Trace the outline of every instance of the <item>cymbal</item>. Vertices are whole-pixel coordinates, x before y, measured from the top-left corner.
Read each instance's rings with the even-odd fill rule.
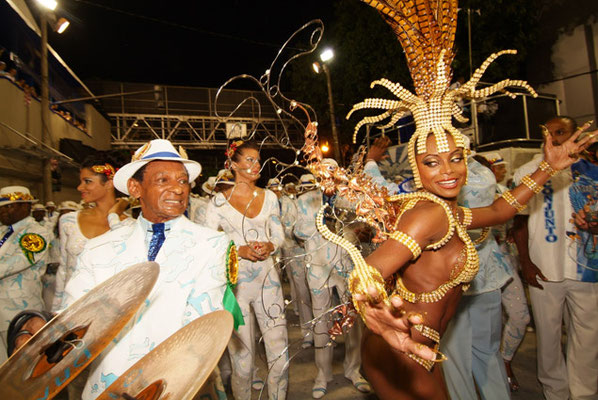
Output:
[[[123,328],[134,315],[150,293],[159,275],[159,265],[154,262],[144,262],[127,268],[94,288],[50,321],[6,361],[0,367],[0,399],[50,399],[72,380],[91,363]]]
[[[139,400],[164,400],[168,399],[187,400],[192,398],[205,382],[216,366],[228,343],[233,329],[233,317],[228,311],[216,311],[198,318],[176,332],[131,367],[106,389],[96,400],[132,399]]]

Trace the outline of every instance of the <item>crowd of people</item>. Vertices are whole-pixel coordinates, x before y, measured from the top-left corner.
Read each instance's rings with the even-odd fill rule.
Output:
[[[200,173],[202,165],[181,155],[167,140],[153,140],[137,150],[131,162],[121,167],[105,152],[90,157],[81,165],[79,190],[82,200],[40,205],[25,186],[11,186],[0,189],[0,329],[0,362],[22,345],[56,313],[61,312],[90,289],[132,264],[148,260],[160,263],[159,288],[151,294],[139,319],[112,343],[92,365],[67,386],[69,398],[94,399],[136,361],[191,320],[215,310],[226,309],[235,314],[235,330],[223,358],[202,391],[206,398],[220,399],[229,391],[234,399],[251,399],[252,390],[266,390],[270,399],[293,398],[288,376],[290,363],[287,316],[293,310],[299,315],[303,351],[314,351],[317,374],[313,377],[312,398],[325,397],[332,374],[332,338],[345,334],[344,375],[359,392],[375,391],[380,398],[508,399],[519,386],[510,364],[531,319],[526,299],[529,293],[537,338],[538,376],[546,399],[589,399],[598,397],[598,350],[593,342],[598,332],[598,269],[596,251],[597,144],[588,147],[591,136],[576,142],[581,131],[570,117],[555,117],[546,123],[550,135],[543,153],[515,171],[509,186],[523,182],[515,192],[517,208],[499,199],[507,191],[506,162],[499,153],[470,156],[450,140],[450,153],[435,153],[433,140],[428,140],[428,153],[420,155],[422,183],[452,201],[455,235],[446,240],[445,210],[431,201],[418,201],[403,214],[397,226],[407,233],[376,245],[366,225],[346,225],[341,215],[351,212],[352,202],[324,191],[320,177],[310,173],[271,179],[265,189],[256,185],[262,171],[259,148],[254,142],[235,141],[227,150],[226,167],[203,183],[204,197],[191,193],[191,186]],[[402,295],[385,304],[373,291],[370,298],[349,289],[354,262],[344,248],[326,239],[318,228],[317,214],[325,204],[338,211],[325,222],[361,250],[363,257],[386,278],[395,276]],[[404,187],[383,179],[377,166],[390,142],[383,137],[370,146],[364,170],[392,195]],[[267,371],[259,371],[256,357],[257,331],[265,348]],[[231,242],[239,252],[238,276],[233,278],[228,268]],[[350,308],[351,296],[361,304],[368,330]],[[322,159],[322,168],[332,174],[340,168],[334,159]],[[234,282],[234,307],[224,300],[229,282]],[[353,324],[335,318],[340,308],[347,308]],[[291,300],[286,302],[282,283],[288,280]],[[497,224],[489,234],[474,229]],[[564,334],[566,339],[566,357],[560,349]]]
[[[25,96],[25,101],[27,105],[34,99],[40,102],[40,88],[39,86],[32,76],[23,71],[20,71],[16,63],[9,60],[8,62],[1,60],[5,51],[0,48],[0,77],[10,81],[24,92]],[[62,118],[70,124],[86,133],[88,133],[85,120],[77,117],[69,110],[57,104],[53,104],[49,107],[51,111]]]

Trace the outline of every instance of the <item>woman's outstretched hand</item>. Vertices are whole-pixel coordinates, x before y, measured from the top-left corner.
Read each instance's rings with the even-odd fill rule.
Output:
[[[430,348],[414,340],[411,336],[411,326],[423,323],[423,318],[420,314],[414,313],[407,313],[402,309],[403,301],[400,297],[396,296],[391,297],[391,307],[383,302],[381,297],[373,286],[368,289],[369,297],[361,294],[354,295],[354,299],[362,303],[365,308],[365,312],[366,324],[371,331],[379,335],[395,350],[406,353],[412,353],[424,359],[428,360],[435,361],[437,357],[436,353]]]
[[[585,137],[578,141],[576,141],[583,132],[588,129],[592,122],[591,120],[577,129],[577,131],[567,140],[560,145],[554,145],[550,138],[550,134],[545,126],[541,126],[544,137],[544,160],[555,170],[561,170],[568,167],[577,161],[579,157],[579,153],[597,140],[598,131],[589,132]]]

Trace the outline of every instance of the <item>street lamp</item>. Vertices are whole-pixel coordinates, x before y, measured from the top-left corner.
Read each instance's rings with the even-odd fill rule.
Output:
[[[341,161],[340,148],[340,144],[336,127],[336,123],[335,119],[333,98],[331,84],[330,72],[326,62],[330,61],[334,57],[334,53],[332,49],[328,48],[325,48],[320,55],[321,64],[317,61],[312,64],[312,67],[318,75],[322,69],[326,75],[328,94],[328,98],[330,113],[331,123],[331,127],[334,144],[334,151],[336,160],[340,162]]]
[[[41,137],[42,143],[47,145],[53,148],[53,139],[50,131],[48,127],[49,119],[49,98],[48,75],[48,45],[47,26],[50,19],[55,23],[53,27],[58,33],[62,33],[68,27],[69,23],[65,18],[56,19],[56,16],[52,12],[56,7],[58,3],[54,0],[37,0],[38,4],[42,7],[40,14],[41,42]],[[53,199],[52,191],[51,164],[50,158],[45,158],[43,164],[43,197],[46,202]]]

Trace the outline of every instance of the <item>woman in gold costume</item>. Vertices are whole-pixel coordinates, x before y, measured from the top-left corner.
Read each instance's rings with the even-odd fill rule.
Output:
[[[468,210],[457,206],[457,196],[466,179],[467,169],[463,148],[457,147],[449,135],[449,152],[438,152],[433,135],[427,136],[425,153],[416,155],[416,163],[423,189],[411,195],[413,206],[405,205],[394,230],[383,244],[364,261],[376,269],[384,280],[391,279],[394,285],[390,306],[374,286],[369,286],[369,293],[355,295],[369,328],[365,336],[362,350],[363,366],[366,374],[381,399],[439,399],[448,398],[441,371],[433,362],[442,360],[442,355],[437,352],[440,339],[455,311],[460,297],[477,272],[477,254],[466,230],[499,224],[511,218],[542,186],[554,172],[567,167],[575,161],[574,156],[592,141],[588,137],[576,143],[575,139],[581,131],[561,146],[554,147],[549,140],[545,144],[545,163],[518,187],[488,207]]]
[[[441,337],[454,314],[459,300],[478,270],[478,255],[466,230],[504,223],[524,208],[531,197],[540,191],[550,177],[573,163],[579,153],[593,142],[596,132],[578,140],[579,136],[590,124],[586,124],[559,147],[545,139],[544,160],[536,171],[522,179],[521,185],[503,195],[488,207],[472,209],[457,206],[457,195],[467,180],[465,138],[451,123],[451,117],[464,121],[457,101],[463,98],[476,99],[504,90],[508,87],[521,88],[536,96],[535,92],[526,82],[507,79],[484,89],[475,89],[487,66],[501,55],[516,53],[508,50],[491,55],[465,84],[456,89],[449,89],[457,9],[457,0],[430,1],[362,0],[378,10],[397,35],[404,49],[415,87],[415,94],[397,84],[381,78],[371,84],[386,87],[398,100],[371,98],[355,105],[347,117],[357,110],[371,108],[385,110],[381,115],[363,118],[356,126],[356,131],[365,124],[390,119],[386,126],[391,126],[407,112],[413,114],[417,128],[408,144],[408,153],[417,192],[390,196],[362,173],[359,166],[350,171],[340,170],[332,174],[321,165],[316,143],[315,123],[308,125],[304,149],[309,167],[318,178],[318,184],[328,194],[334,191],[357,203],[356,214],[377,229],[376,240],[385,242],[365,260],[352,244],[328,230],[320,217],[316,223],[323,236],[346,249],[354,261],[354,269],[349,279],[354,304],[369,328],[362,346],[363,368],[380,399],[447,399],[448,395],[441,370],[436,364],[445,358],[438,350]]]

